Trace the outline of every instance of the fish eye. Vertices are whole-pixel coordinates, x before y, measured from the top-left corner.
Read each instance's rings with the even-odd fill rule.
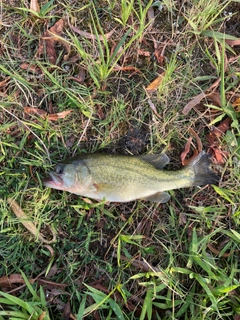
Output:
[[[57,174],[62,174],[64,170],[64,165],[58,165],[55,170]]]

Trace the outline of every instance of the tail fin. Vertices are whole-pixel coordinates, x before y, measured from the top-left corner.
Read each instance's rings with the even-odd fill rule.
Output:
[[[189,163],[187,167],[192,169],[194,172],[194,178],[193,185],[196,186],[203,186],[209,184],[214,184],[218,182],[219,178],[213,171],[210,167],[211,162],[210,157],[211,156],[204,151],[202,151],[198,156]]]

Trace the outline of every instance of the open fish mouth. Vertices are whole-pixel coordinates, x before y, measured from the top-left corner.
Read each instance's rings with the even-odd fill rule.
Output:
[[[43,180],[43,185],[49,187],[54,188],[58,188],[62,186],[63,184],[63,179],[58,175],[56,173],[50,172],[48,177]]]

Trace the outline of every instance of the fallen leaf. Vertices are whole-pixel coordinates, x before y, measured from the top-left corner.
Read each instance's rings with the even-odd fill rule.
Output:
[[[37,278],[37,281],[39,285],[43,286],[48,289],[55,290],[65,290],[63,289],[69,285],[65,283],[59,283],[50,281],[43,278]]]
[[[56,241],[56,235],[54,231],[50,228],[50,229],[52,233],[52,240],[48,240],[44,238],[44,237],[39,230],[38,230],[33,222],[29,221],[29,218],[24,212],[15,200],[11,198],[8,198],[8,202],[12,210],[16,216],[26,229],[32,233],[36,238],[44,243],[48,244],[52,243]]]
[[[41,109],[33,107],[24,107],[24,112],[28,114],[36,114],[45,119],[47,118],[50,121],[57,121],[58,119],[62,119],[64,118],[72,112],[72,109],[57,113],[53,114],[49,114],[45,111]]]
[[[56,275],[58,271],[58,267],[56,263],[55,263],[46,274],[46,278],[52,278]],[[53,258],[54,255],[51,254],[51,258]],[[46,245],[45,247],[47,247]]]
[[[12,274],[8,276],[4,276],[0,278],[0,286],[7,286],[11,287],[11,285],[16,284],[25,284],[25,282],[21,274]],[[32,283],[35,281],[33,279],[29,279],[29,282]]]
[[[68,110],[54,114],[49,114],[48,113],[47,118],[52,121],[57,121],[58,119],[62,119],[64,118],[72,112],[71,108],[70,110]]]
[[[47,114],[47,112],[41,109],[33,107],[24,107],[24,112],[27,114],[36,114],[42,117],[45,117]]]
[[[69,302],[69,299],[65,305],[63,312],[62,318],[64,319],[62,320],[68,320],[70,319],[71,309],[70,301]]]
[[[151,29],[153,26],[155,20],[155,16],[154,9],[152,6],[148,9],[147,13],[148,21],[149,22],[148,29]]]
[[[5,87],[7,83],[10,79],[10,77],[6,77],[3,81],[0,82],[0,88]]]
[[[182,112],[184,115],[187,115],[191,110],[193,108],[200,103],[202,99],[206,97],[206,96],[205,92],[202,92],[196,96],[189,102],[187,104],[183,109]]]
[[[43,320],[46,315],[46,311],[44,311],[40,316],[38,319],[39,320]]]
[[[184,165],[188,165],[186,164],[190,161],[186,160],[185,159],[187,155],[190,151],[190,146],[192,141],[192,137],[189,137],[186,144],[185,145],[184,151],[181,153],[180,158],[183,166]]]
[[[189,128],[189,131],[192,136],[196,139],[198,148],[198,150],[197,148],[198,152],[199,154],[202,150],[203,149],[201,140],[196,132],[191,128]]]
[[[220,251],[213,246],[214,245],[208,244],[207,246],[211,252],[212,252],[217,255],[221,257],[225,257],[226,258],[232,255],[233,255],[234,251],[234,250],[228,253],[224,253],[221,255],[220,256],[221,251]]]
[[[187,223],[187,218],[186,214],[182,213],[180,213],[179,218],[179,223],[181,226],[185,226]]]
[[[31,0],[30,3],[30,10],[31,10],[37,13],[40,13],[40,7],[38,1],[39,0]]]
[[[111,31],[103,36],[104,35],[97,35],[97,36],[88,32],[80,30],[80,29],[74,26],[69,23],[68,26],[69,24],[69,26],[72,30],[80,35],[85,38],[94,40],[98,39],[102,41],[106,39],[107,40],[109,40],[113,33],[114,33],[115,29],[115,28]]]
[[[53,258],[54,256],[54,252],[53,248],[49,245],[45,245],[44,247],[48,249],[50,253],[50,257]]]
[[[21,69],[26,70],[29,72],[30,72],[34,74],[38,74],[38,75],[43,73],[41,69],[39,67],[32,64],[24,63],[23,62],[20,66]]]
[[[55,48],[55,44],[57,43],[61,43],[65,46],[67,53],[68,54],[64,56],[64,60],[67,60],[69,56],[70,52],[70,46],[65,39],[64,39],[60,37],[63,31],[64,25],[64,20],[60,19],[48,30],[44,33],[40,40],[38,49],[35,56],[37,58],[38,58],[45,53],[48,58],[50,63],[54,65],[55,65],[57,60],[57,56]]]
[[[221,149],[219,146],[219,140],[222,135],[229,129],[231,121],[233,121],[229,118],[225,118],[216,128],[215,126],[214,130],[207,135],[207,139],[209,143],[209,149],[210,149],[213,156],[213,159],[215,159],[215,162],[219,164],[224,164],[226,161],[227,156],[228,158],[228,153],[222,150]]]
[[[213,158],[217,159],[216,160],[216,163],[220,164],[224,164],[226,161],[225,162],[226,154],[226,153],[217,147],[216,146],[212,146],[214,147],[211,147],[211,150],[213,154]]]
[[[202,144],[201,140],[196,132],[191,128],[189,128],[189,133],[190,131],[191,136],[187,141],[184,151],[182,152],[180,157],[181,159],[182,165],[184,165],[184,166],[190,163],[202,150]],[[190,152],[190,147],[192,140],[193,136],[196,139],[197,143],[197,149],[194,148],[194,153],[192,157],[188,159],[186,159],[187,154]]]
[[[236,107],[237,112],[240,112],[240,98],[237,98],[232,104],[233,107],[235,108]]]
[[[233,107],[238,106],[240,105],[240,98],[239,98],[233,102],[232,106],[235,106]]]
[[[158,112],[157,111],[156,107],[153,102],[152,102],[150,98],[149,97],[148,102],[150,107],[156,115],[160,118],[160,116]]]
[[[124,71],[134,71],[134,75],[136,73],[141,73],[141,71],[135,67],[133,66],[121,66],[117,64],[116,64],[113,69],[115,71],[121,71],[119,70]]]
[[[164,56],[166,48],[169,43],[169,41],[165,41],[159,45],[155,40],[156,39],[152,38],[154,43],[154,47],[155,51],[154,52],[154,56],[155,56],[157,60],[159,65],[162,66],[164,61]]]
[[[126,257],[122,255],[120,256],[121,260],[128,261],[128,263],[132,265],[137,268],[146,272],[152,271],[157,272],[162,274],[162,273],[158,267],[155,267],[149,264],[145,259],[141,260],[140,259],[142,258],[137,259],[134,257],[130,260]],[[114,259],[119,257],[115,254],[113,254]]]
[[[160,74],[155,80],[150,83],[146,89],[147,93],[151,93],[157,90],[160,85],[164,79],[166,72],[164,72]]]
[[[228,45],[232,46],[236,46],[240,45],[240,39],[231,40],[229,39],[225,39],[225,41]]]
[[[143,49],[138,49],[137,51],[138,55],[148,57],[152,56],[150,55],[152,54],[148,51],[142,50]]]
[[[207,93],[207,97],[214,102],[217,106],[221,106],[221,100],[220,93],[216,91],[214,91],[212,92],[208,94]]]
[[[208,98],[214,102],[217,106],[221,106],[221,98],[219,92],[215,91],[214,91],[207,93],[207,92],[209,89],[204,92],[203,92],[196,96],[183,108],[182,112],[185,116],[186,115],[191,111],[191,109],[199,105],[204,98]],[[209,88],[214,88],[213,85]]]
[[[221,106],[221,100],[217,98],[217,94],[214,93],[214,91],[218,86],[221,80],[221,77],[219,77],[210,87],[203,92],[196,96],[183,108],[182,113],[185,115],[187,115],[192,109],[193,108],[199,104],[203,98],[209,97],[211,98],[212,96],[212,101],[214,98],[218,105],[220,104]],[[229,63],[229,61],[225,53],[224,58],[224,72],[226,71]]]
[[[206,137],[211,147],[216,144],[218,140],[229,128],[231,121],[232,120],[228,117],[222,121],[218,126],[214,128],[214,130],[209,133]]]

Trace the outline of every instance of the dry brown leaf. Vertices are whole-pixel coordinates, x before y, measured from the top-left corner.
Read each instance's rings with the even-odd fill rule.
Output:
[[[28,114],[36,114],[45,119],[47,118],[50,121],[57,121],[58,119],[62,119],[64,118],[72,112],[72,109],[57,113],[53,114],[49,114],[45,111],[41,109],[33,107],[24,107],[24,112]]]
[[[147,13],[148,21],[149,22],[148,29],[151,29],[153,26],[155,20],[155,16],[154,9],[152,6],[148,9]]]
[[[240,112],[240,98],[237,98],[232,104],[233,107],[237,109],[235,110],[238,112]]]
[[[153,102],[152,102],[150,98],[149,97],[148,102],[150,107],[156,115],[160,118],[161,117],[157,111],[156,107]]]
[[[192,141],[192,137],[188,137],[190,138],[188,139],[186,145],[185,143],[185,148],[183,152],[181,153],[180,158],[181,159],[182,165],[187,165],[189,161],[185,159],[187,155],[190,151],[190,146]]]
[[[190,163],[202,150],[202,144],[201,140],[196,132],[191,128],[189,128],[189,133],[190,131],[191,136],[188,140],[185,146],[185,148],[183,152],[182,152],[180,157],[182,162],[182,166],[183,164],[184,166]],[[193,136],[196,139],[197,143],[197,149],[194,148],[194,153],[192,157],[188,159],[186,159],[187,154],[190,152],[190,147],[192,140]]]
[[[65,283],[60,283],[54,282],[41,278],[37,278],[37,280],[38,284],[47,288],[48,289],[56,289],[60,290],[58,289],[65,290],[63,289],[69,285]]]
[[[206,97],[206,94],[203,92],[202,92],[196,96],[189,102],[187,104],[183,109],[182,112],[184,115],[187,115],[191,110],[193,108],[200,103],[202,99]]]
[[[54,114],[48,114],[47,118],[52,121],[57,121],[58,119],[62,119],[64,118],[72,112],[71,108],[70,110],[68,110]]]
[[[31,0],[30,3],[30,10],[31,10],[37,13],[40,13],[40,7],[38,1],[39,0]]]
[[[8,198],[8,202],[12,210],[21,223],[23,224],[25,228],[33,234],[36,238],[44,243],[48,244],[52,243],[56,241],[56,235],[50,227],[50,229],[52,233],[52,240],[48,240],[44,238],[44,237],[38,230],[33,222],[28,222],[29,218],[24,212],[15,200],[11,198]]]
[[[240,106],[240,98],[238,98],[238,99],[234,101],[232,105],[233,107]]]
[[[69,299],[65,305],[63,312],[62,318],[64,319],[62,320],[68,320],[70,319],[71,309],[70,301],[69,302]]]
[[[213,246],[214,245],[208,244],[207,247],[208,247],[210,251],[219,256],[220,256],[220,255],[221,251],[220,251]],[[225,257],[226,258],[230,256],[234,253],[234,250],[228,253],[223,253],[221,256],[221,257]]]
[[[223,164],[227,161],[225,161],[226,155],[226,153],[217,147],[213,147],[211,148],[214,158],[215,158],[217,163],[219,164]]]
[[[217,143],[218,143],[218,139],[229,129],[231,121],[232,120],[228,117],[229,118],[224,119],[216,128],[207,135],[207,139],[211,147]]]
[[[230,40],[231,39],[226,39],[225,41],[228,45],[232,46],[236,46],[240,45],[240,39]]]
[[[25,282],[21,274],[12,274],[8,276],[4,276],[0,278],[0,286],[7,286],[11,287],[12,284],[25,284]],[[33,279],[29,279],[29,282],[32,283],[35,281]]]
[[[207,135],[207,139],[209,143],[210,147],[210,149],[213,155],[213,159],[215,159],[215,162],[220,164],[224,164],[228,155],[227,152],[223,151],[219,146],[219,138],[229,129],[231,121],[233,121],[229,118],[226,118],[211,132]]]
[[[162,66],[164,61],[164,56],[166,48],[169,43],[168,41],[165,41],[160,45],[156,42],[154,38],[153,39],[155,52],[154,50],[154,56],[155,56],[157,60],[159,65]]]
[[[212,92],[208,94],[207,93],[207,97],[213,101],[217,106],[221,106],[221,100],[220,93],[216,91],[214,91]]]
[[[111,31],[103,36],[101,35],[99,35],[97,36],[88,32],[80,30],[80,29],[74,26],[69,23],[69,25],[72,30],[80,35],[85,38],[94,40],[98,39],[102,41],[105,40],[103,39],[109,40],[110,36],[111,37],[115,30],[115,28]]]
[[[64,56],[64,60],[67,60],[69,56],[70,52],[70,45],[64,39],[60,37],[63,31],[64,25],[64,20],[60,19],[48,30],[45,32],[41,39],[39,43],[39,46],[35,56],[38,58],[43,54],[46,54],[51,64],[55,65],[57,60],[57,56],[55,48],[55,44],[57,43],[61,43],[65,46],[67,53],[68,54]]]
[[[141,71],[135,67],[133,66],[121,66],[117,64],[116,64],[113,69],[115,71],[121,71],[119,70],[124,71],[134,71],[134,75],[136,73],[141,73]]]
[[[10,77],[6,77],[3,81],[0,82],[0,88],[5,87],[7,83],[10,79]]]
[[[196,96],[183,108],[182,113],[185,115],[187,115],[191,110],[193,108],[200,104],[201,100],[205,98],[208,98],[212,100],[217,106],[221,106],[221,100],[219,92],[213,91],[209,93],[207,93],[208,90],[209,92],[209,88],[206,92],[203,92]],[[213,85],[210,87],[213,88]]]
[[[212,96],[212,98],[211,98],[214,102],[214,98],[216,103],[221,105],[220,96],[218,100],[217,94],[214,93],[214,91],[218,86],[221,80],[221,77],[219,77],[210,87],[203,92],[196,96],[183,108],[182,113],[185,115],[187,115],[191,110],[193,108],[199,104],[203,98],[210,97]],[[224,72],[226,71],[229,63],[229,61],[225,53],[224,58]]]
[[[152,56],[150,55],[152,54],[148,51],[142,50],[143,49],[138,49],[137,51],[138,55],[148,57]]]
[[[24,107],[24,112],[27,114],[36,114],[44,118],[45,117],[47,116],[47,112],[41,109],[33,107]]]
[[[130,260],[126,257],[122,255],[121,256],[121,260],[127,261],[135,267],[146,272],[152,271],[154,270],[156,272],[160,272],[160,269],[157,267],[155,267],[146,262],[143,258],[143,260],[139,260],[142,258],[137,259],[134,257]],[[117,258],[117,255],[115,254],[113,254],[113,257]]]
[[[44,311],[40,316],[38,319],[39,320],[43,320],[46,315],[46,311]]]
[[[21,69],[26,70],[29,72],[33,73],[34,74],[38,74],[38,75],[43,73],[41,69],[37,66],[30,64],[26,63],[22,63],[20,66]]]
[[[54,256],[54,252],[53,248],[49,245],[45,245],[44,247],[48,249],[50,253],[50,257],[53,258]]]
[[[201,140],[197,133],[191,128],[189,128],[189,131],[191,135],[192,136],[196,139],[198,148],[197,150],[199,154],[201,152],[203,148]]]
[[[147,93],[151,93],[157,90],[160,85],[162,82],[166,74],[166,72],[164,72],[160,74],[155,80],[150,83],[146,89]]]

